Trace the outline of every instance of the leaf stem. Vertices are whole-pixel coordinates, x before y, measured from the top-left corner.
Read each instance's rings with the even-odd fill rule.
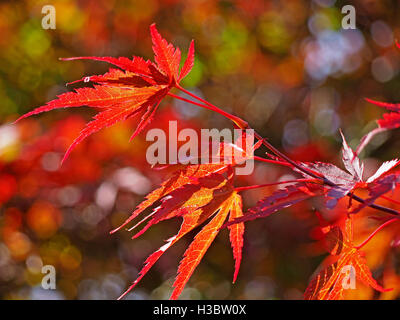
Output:
[[[369,204],[368,206],[377,210],[385,212],[393,215],[400,216],[400,212],[394,209],[375,204]],[[352,197],[353,200],[355,200],[360,203],[364,203],[365,201],[365,200],[353,194],[352,195],[348,194],[347,195],[347,196]]]
[[[280,161],[272,160],[276,163],[288,166],[292,166],[296,168],[300,171],[316,179],[320,180],[325,184],[332,187],[338,186],[337,185],[325,177],[314,171],[305,167],[291,159],[273,146],[264,138],[256,132],[254,131],[255,136],[259,141],[260,139],[265,147],[266,147],[279,158],[285,161]],[[178,84],[176,84],[176,88],[190,96],[195,99],[203,103],[203,104],[198,103],[194,101],[169,93],[167,94],[170,96],[178,99],[195,105],[204,108],[214,111],[229,119],[235,123],[239,128],[244,129],[251,129],[247,122],[238,117],[231,114],[221,109],[216,106],[185,89]],[[396,210],[382,206],[374,204],[367,205],[377,210],[385,212],[393,215],[400,216],[400,212]],[[361,203],[365,203],[365,200],[355,195],[348,194],[345,196],[350,196],[356,201]],[[263,161],[260,157],[257,160]],[[287,164],[284,164],[286,160]]]
[[[398,201],[389,197],[382,195],[381,194],[381,198],[396,204],[399,204],[400,206],[400,201]]]
[[[248,190],[265,187],[278,185],[283,184],[290,183],[307,182],[312,183],[320,181],[319,179],[295,179],[293,180],[280,181],[278,182],[265,184],[255,185],[240,187],[235,188],[235,191],[239,192],[243,191]]]
[[[177,84],[176,88],[187,94],[193,98],[198,100],[210,107],[209,109],[213,110],[219,113],[229,119],[233,121],[239,128],[244,129],[250,129],[248,123],[239,117],[233,115],[228,113],[198,96],[185,89]],[[269,142],[256,132],[254,130],[255,137],[259,140],[261,140],[264,146],[265,146],[277,156],[283,159],[299,170],[309,175],[314,178],[324,180],[325,178],[318,175],[314,172],[300,165],[282,153],[270,144]],[[187,99],[184,99],[189,103],[194,102]]]
[[[240,129],[245,129],[249,128],[249,127],[248,123],[239,117],[233,115],[221,109],[207,101],[185,89],[178,84],[176,86],[177,90],[178,89],[195,99],[198,100],[207,105],[213,110],[234,122]]]
[[[276,164],[286,166],[291,167],[292,165],[286,162],[282,161],[268,159],[257,156],[253,156],[253,159],[261,162]]]
[[[316,179],[320,179],[326,183],[328,183],[328,180],[322,176],[311,170],[302,166],[281,152],[269,143],[269,142],[256,132],[254,132],[256,138],[260,140],[262,140],[264,146],[265,146],[277,156],[290,164],[294,167],[295,167],[299,170]]]
[[[357,246],[355,246],[356,249],[360,249],[368,243],[378,232],[386,226],[396,221],[400,221],[400,219],[396,217],[397,218],[392,218],[381,225],[370,234],[362,243]]]
[[[182,101],[198,106],[209,110],[216,111],[215,109],[207,105],[201,104],[196,102],[179,96],[168,92],[167,95]]]

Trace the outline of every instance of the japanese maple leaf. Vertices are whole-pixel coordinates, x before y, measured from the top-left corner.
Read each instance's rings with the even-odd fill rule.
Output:
[[[152,210],[129,230],[137,228],[147,222],[144,226],[134,237],[135,238],[140,235],[153,225],[163,220],[179,217],[183,219],[179,232],[174,236],[167,240],[166,244],[156,251],[146,259],[145,264],[136,280],[120,298],[121,298],[134,288],[167,249],[173,245],[189,232],[198,226],[209,220],[209,221],[197,235],[186,251],[179,267],[171,299],[177,299],[207,250],[217,235],[222,225],[227,219],[232,220],[242,216],[242,201],[240,196],[235,190],[233,183],[233,171],[231,165],[219,164],[200,164],[196,165],[189,165],[182,167],[178,165],[179,170],[175,173],[157,189],[149,194],[123,226],[139,216],[147,209]],[[234,282],[239,270],[242,252],[244,224],[236,224],[230,228],[230,239],[235,261]]]
[[[328,227],[325,241],[328,250],[330,254],[321,265],[323,269],[313,277],[308,286],[304,294],[304,298],[308,300],[334,300],[343,299],[344,290],[349,289],[346,285],[349,277],[354,276],[359,280],[378,291],[383,292],[391,290],[382,288],[373,277],[362,252],[353,245],[353,219],[350,217],[346,219],[344,229],[338,226]]]
[[[364,166],[363,164],[354,151],[349,147],[343,134],[341,133],[343,141],[342,157],[342,161],[346,170],[346,172],[332,164],[319,162],[311,163],[303,163],[304,166],[320,174],[335,185],[328,187],[326,206],[330,209],[332,209],[336,206],[337,201],[358,188],[364,188],[369,189],[372,184],[376,184],[378,180],[400,163],[398,159],[385,162],[379,167],[375,173],[366,180],[363,179]],[[307,174],[301,173],[307,177],[309,176]]]
[[[89,122],[79,135],[70,146],[66,152],[63,161],[67,158],[71,151],[85,138],[103,128],[111,126],[118,122],[134,117],[142,116],[136,129],[131,138],[132,139],[150,123],[161,101],[168,93],[171,88],[177,85],[192,69],[194,62],[194,42],[191,42],[187,58],[180,71],[181,51],[161,37],[156,28],[155,24],[151,24],[150,28],[155,58],[155,62],[147,61],[140,57],[134,57],[130,59],[123,57],[116,58],[110,57],[77,57],[62,59],[67,60],[87,59],[107,62],[116,66],[121,69],[111,69],[103,75],[89,76],[82,79],[85,83],[89,82],[98,83],[91,87],[86,87],[70,92],[59,95],[58,98],[20,117],[17,121],[30,116],[55,109],[85,106],[98,108],[100,112],[95,115],[93,121]]]

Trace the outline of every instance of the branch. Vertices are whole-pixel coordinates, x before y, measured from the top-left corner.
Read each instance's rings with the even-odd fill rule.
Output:
[[[255,137],[262,142],[262,144],[266,147],[280,159],[278,160],[266,161],[267,159],[261,160],[267,162],[271,162],[283,165],[295,167],[302,172],[316,179],[318,179],[324,184],[335,188],[337,185],[325,177],[314,171],[301,165],[288,157],[273,146],[264,138],[256,132],[254,130]],[[175,87],[203,104],[169,93],[168,95],[175,98],[218,113],[234,122],[236,126],[242,129],[252,129],[246,121],[223,110],[185,89],[178,84]],[[390,208],[374,204],[367,205],[377,210],[394,215],[400,216],[400,212]],[[381,131],[378,127],[372,135],[372,133],[364,137],[360,145],[357,149],[358,154],[375,134]],[[351,197],[356,201],[361,203],[365,203],[365,200],[355,195],[350,195],[349,193],[345,195]],[[257,160],[264,159],[257,156]]]
[[[363,136],[355,152],[356,155],[359,155],[365,147],[372,139],[375,135],[386,130],[385,128],[378,127],[371,131],[367,134]]]
[[[295,179],[293,180],[289,180],[266,184],[255,185],[240,187],[235,188],[235,191],[239,192],[242,191],[248,190],[265,187],[289,183],[307,182],[310,183],[317,183],[321,180],[317,179]]]

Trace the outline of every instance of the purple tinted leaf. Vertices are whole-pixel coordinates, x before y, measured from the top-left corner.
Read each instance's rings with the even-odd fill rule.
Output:
[[[374,203],[376,199],[377,199],[381,196],[390,191],[393,190],[400,181],[399,175],[393,174],[382,178],[373,183],[373,184],[369,189],[369,198],[365,199],[364,202],[359,205],[355,209],[351,210],[351,213],[357,213],[364,208]]]
[[[336,185],[345,185],[350,184],[356,182],[353,176],[347,173],[334,165],[329,163],[316,162],[314,163],[303,163],[303,167],[304,166],[323,175],[326,178]],[[309,177],[309,176],[303,173],[304,176]]]
[[[294,185],[290,185],[285,188],[276,191],[270,195],[259,201],[255,207],[249,209],[245,215],[227,223],[223,227],[238,223],[256,219],[257,218],[265,217],[270,215],[278,211],[291,206],[305,200],[322,194],[322,192],[317,192],[309,190],[305,183],[299,183]]]
[[[351,184],[353,185],[349,185],[346,187],[339,187],[341,186],[332,187],[326,196],[327,198],[327,202],[326,200],[325,204],[328,209],[333,209],[337,204],[338,200],[339,200],[344,197],[354,188],[355,184]]]
[[[368,178],[367,183],[371,183],[373,182],[392,169],[399,164],[399,160],[398,159],[394,159],[394,160],[384,162],[378,169],[375,173],[375,174]]]
[[[343,142],[342,160],[346,169],[356,180],[361,181],[362,181],[362,179],[364,167],[360,160],[350,147],[348,145],[344,136],[342,132],[340,132]]]

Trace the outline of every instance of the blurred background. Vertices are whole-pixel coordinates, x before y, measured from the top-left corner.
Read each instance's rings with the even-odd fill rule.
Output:
[[[168,221],[155,226],[138,239],[132,241],[130,232],[124,231],[109,235],[163,178],[161,172],[152,170],[145,160],[145,132],[129,144],[134,123],[128,121],[97,133],[79,145],[61,168],[60,161],[67,147],[95,112],[86,108],[54,111],[10,125],[17,117],[69,90],[64,84],[88,75],[105,73],[108,66],[102,62],[81,61],[61,62],[58,57],[83,56],[140,56],[153,59],[149,26],[154,21],[163,36],[186,52],[191,39],[195,39],[196,57],[194,68],[182,85],[218,106],[245,119],[269,141],[299,161],[339,161],[340,141],[338,131],[341,127],[351,146],[355,147],[362,136],[376,126],[374,120],[381,116],[382,109],[365,102],[364,97],[390,102],[400,102],[400,50],[395,47],[395,41],[400,35],[400,6],[398,1],[369,0],[347,1],[323,0],[248,1],[244,0],[137,0],[127,1],[105,0],[68,0],[24,1],[0,1],[0,299],[116,299],[136,277],[146,257],[177,231],[180,221]],[[233,261],[227,230],[222,231],[195,272],[182,295],[183,299],[301,299],[310,277],[322,259],[323,251],[317,246],[318,224],[312,205],[303,204],[269,218],[247,223],[242,266],[237,283],[232,285]],[[164,255],[127,299],[165,299],[169,297],[180,258],[195,232]],[[156,122],[149,127],[167,128],[169,120],[178,120],[179,128],[231,128],[230,123],[218,115],[181,102],[165,99]],[[378,135],[363,153],[367,171],[373,171],[381,161],[398,156],[400,132],[393,132]],[[259,164],[253,176],[241,177],[240,184],[259,184],[294,178],[290,172],[271,165]],[[377,279],[382,279],[382,265],[394,256],[386,249],[390,236],[384,234],[375,242],[371,260]],[[57,290],[45,290],[41,288],[42,265],[54,265],[57,272]],[[351,3],[356,9],[356,30],[343,30],[341,7]],[[56,8],[56,29],[42,30],[42,6],[51,4]],[[254,205],[263,195],[270,194],[274,188],[244,192],[245,208]],[[377,298],[373,291],[365,289],[353,298]],[[400,279],[392,272],[388,277],[400,287]],[[398,291],[389,296],[396,298]]]

